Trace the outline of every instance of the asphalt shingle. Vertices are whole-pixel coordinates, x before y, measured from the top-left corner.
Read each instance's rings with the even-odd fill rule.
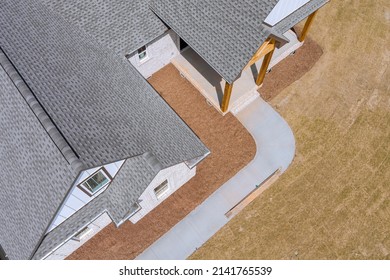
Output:
[[[108,212],[116,224],[120,224],[130,209],[131,204],[136,201],[160,169],[206,155],[209,151],[187,126],[172,110],[124,57],[164,33],[168,29],[148,7],[149,1],[101,0],[86,1],[76,0],[0,0],[0,107],[0,243],[11,259],[28,259],[44,239],[33,258],[41,258],[104,212]],[[328,0],[313,0],[271,28],[264,26],[263,22],[278,0],[211,1],[201,0],[152,0],[151,5],[153,11],[197,52],[228,82],[236,80],[252,56],[270,34],[281,34],[325,4]],[[126,158],[124,166],[106,191],[44,237],[45,232],[79,172],[83,169],[96,167]]]
[[[132,65],[125,59],[99,44],[93,38],[51,12],[43,5],[36,1],[4,1],[3,7],[0,11],[0,45],[43,107],[85,166],[89,168],[140,155],[146,152],[153,152],[164,168],[207,153],[207,149],[188,127],[162,99]]]
[[[278,0],[235,0],[231,1],[221,0],[214,1],[200,0],[151,0],[151,9],[171,28],[185,41],[228,82],[233,82],[239,77],[241,72],[256,51],[267,38],[270,33],[269,29],[265,28],[263,22],[266,17],[276,4]]]
[[[87,0],[39,0],[71,23],[76,25],[95,37],[99,42],[123,55],[129,54],[160,36],[168,29],[149,8],[148,1],[142,0],[134,0],[130,1],[126,0]]]
[[[0,70],[1,103],[0,186],[0,243],[11,259],[26,259],[32,256],[81,169],[88,169],[124,159],[143,157],[146,152],[146,158],[133,165],[130,159],[128,171],[120,174],[130,187],[125,195],[130,201],[119,199],[118,195],[106,196],[87,205],[87,214],[82,210],[65,222],[61,229],[66,234],[77,228],[102,208],[110,210],[115,205],[118,218],[148,183],[157,170],[199,157],[210,152],[190,129],[174,112],[126,59],[75,25],[70,23],[38,1],[0,0],[0,47],[3,53]],[[50,250],[63,241],[61,233],[43,244],[45,250]],[[158,165],[149,165],[150,154]],[[111,192],[125,186],[114,187]]]
[[[0,244],[11,259],[28,259],[38,244],[55,212],[64,198],[74,179],[73,170],[63,155],[51,139],[22,96],[15,84],[23,83],[18,79],[13,80],[3,68],[4,58],[0,56],[0,170]]]
[[[264,20],[276,5],[279,0],[218,0],[214,1],[200,0],[151,0],[151,9],[188,44],[218,73],[230,84],[240,77],[242,71],[258,49],[271,34],[279,36],[327,2],[326,0],[312,0],[273,28],[266,26]]]
[[[330,1],[328,0],[311,0],[311,1],[304,5],[293,13],[288,16],[274,26],[273,30],[275,30],[275,32],[284,33],[290,29],[292,27],[309,16],[312,13],[320,8],[324,5]]]

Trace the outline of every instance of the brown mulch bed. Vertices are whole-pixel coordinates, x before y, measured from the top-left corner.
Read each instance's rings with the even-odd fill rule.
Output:
[[[308,37],[307,37],[303,46],[297,50],[295,54],[288,57],[273,67],[271,72],[266,75],[263,85],[259,90],[260,95],[264,100],[269,101],[279,94],[282,90],[294,82],[300,79],[304,74],[310,70],[319,59],[323,53],[322,48],[314,41]]]
[[[169,65],[151,77],[150,82],[169,104],[200,138],[210,150],[211,154],[197,167],[197,175],[135,225],[128,221],[119,228],[111,224],[105,228],[69,257],[67,259],[130,259],[134,258],[181,220],[218,188],[252,160],[256,152],[256,145],[251,136],[238,120],[230,114],[223,117],[212,107],[208,105],[202,96],[188,81],[181,77],[174,65]]]

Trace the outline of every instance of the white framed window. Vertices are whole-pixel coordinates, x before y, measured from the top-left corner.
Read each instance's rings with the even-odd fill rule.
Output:
[[[138,57],[140,62],[143,62],[147,60],[148,59],[148,55],[146,46],[144,46],[138,49]]]
[[[91,196],[95,194],[104,187],[111,182],[111,178],[109,177],[108,173],[105,172],[104,169],[100,169],[82,182],[79,186],[85,193]]]
[[[166,180],[163,182],[154,189],[154,193],[155,193],[157,199],[160,199],[164,197],[169,191],[169,187],[168,180]]]

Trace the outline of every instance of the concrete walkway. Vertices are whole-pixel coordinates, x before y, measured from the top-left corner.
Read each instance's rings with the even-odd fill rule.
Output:
[[[268,104],[259,97],[257,98],[235,115],[252,135],[255,140],[257,147],[257,152],[254,159],[249,164],[223,185],[201,204],[170,230],[135,259],[142,260],[171,259],[186,259],[229,221],[225,214],[227,212],[249,194],[256,189],[256,185],[259,185],[277,170],[284,172],[292,161],[295,153],[295,140],[291,129],[281,116]]]

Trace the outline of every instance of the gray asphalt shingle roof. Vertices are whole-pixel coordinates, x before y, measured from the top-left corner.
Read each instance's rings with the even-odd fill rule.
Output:
[[[11,259],[28,259],[38,244],[55,212],[64,198],[75,177],[72,168],[35,116],[16,86],[21,84],[22,80],[17,78],[13,80],[5,70],[11,66],[3,63],[5,58],[0,54],[0,169],[0,244]]]
[[[167,28],[149,8],[148,4],[149,0],[87,0],[40,0],[71,23],[77,25],[88,33],[94,36],[102,44],[115,50],[123,56],[132,52],[152,41],[165,32]]]
[[[202,0],[151,0],[151,9],[171,28],[185,41],[217,72],[230,84],[240,77],[242,71],[258,49],[273,32],[279,36],[300,21],[320,7],[319,3],[325,3],[325,0],[313,0],[291,15],[284,21],[273,28],[268,27],[263,23],[265,19],[275,6],[279,0],[218,0],[214,1]]]
[[[161,169],[161,166],[154,156],[150,153],[145,153],[144,155],[126,160],[117,176],[105,193],[110,203],[107,207],[108,212],[114,223],[118,226],[129,218],[129,212],[133,204],[138,201],[138,199],[148,186],[153,179]],[[128,178],[133,178],[130,182]]]
[[[0,11],[0,45],[43,107],[85,166],[89,168],[140,155],[148,151],[154,154],[165,168],[203,154],[207,151],[204,146],[188,127],[161,98],[141,75],[125,58],[114,53],[96,42],[93,38],[46,9],[36,1],[28,1],[18,10],[19,1],[2,1],[6,3]]]
[[[228,82],[232,82],[238,78],[242,70],[262,43],[266,40],[269,35],[269,30],[263,28],[263,21],[276,4],[278,0],[235,0],[231,1],[221,0],[212,1],[204,0],[151,0],[151,9],[171,28],[185,41]]]
[[[126,59],[98,42],[93,37],[58,16],[38,1],[0,0],[0,46],[11,63],[7,63],[4,55],[0,69],[0,85],[1,89],[0,118],[1,141],[0,146],[0,243],[11,259],[26,259],[31,257],[41,240],[80,170],[99,166],[123,159],[132,158],[122,173],[118,174],[118,182],[113,182],[103,199],[88,205],[87,213],[95,213],[101,209],[101,201],[116,221],[124,218],[127,203],[131,204],[155,174],[161,169],[207,154],[208,150],[196,136],[162,99]],[[89,215],[78,213],[60,228],[65,234],[79,227]],[[125,201],[116,193],[124,190],[120,182],[127,179],[129,188],[123,193],[130,201]],[[45,244],[58,245],[62,235],[58,235]],[[75,157],[79,164],[70,164]],[[5,72],[4,67],[9,68],[11,75]],[[20,89],[31,91],[25,94]]]
[[[311,0],[311,1],[304,5],[296,11],[279,22],[274,26],[273,30],[275,30],[275,32],[284,33],[290,29],[292,27],[307,17],[312,13],[320,8],[330,1],[331,0]]]

